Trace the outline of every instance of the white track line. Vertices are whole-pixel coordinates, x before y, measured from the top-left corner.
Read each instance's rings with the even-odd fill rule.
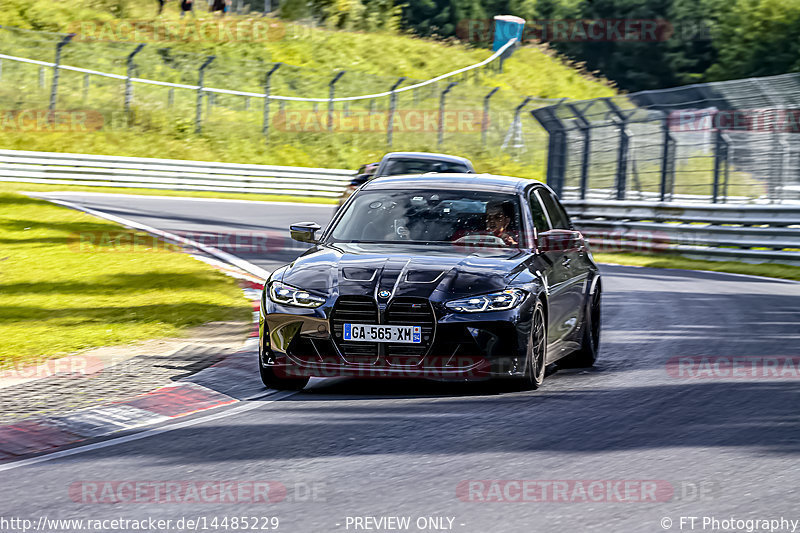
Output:
[[[129,227],[147,232],[168,240],[193,247],[218,258],[227,263],[238,267],[248,273],[267,281],[271,272],[238,257],[218,249],[138,222],[92,209],[75,203],[43,196],[42,199],[77,210]]]
[[[72,196],[119,197],[142,199],[169,200],[205,202],[223,202],[252,204],[254,203],[276,205],[293,206],[305,206],[319,208],[335,209],[335,204],[327,204],[295,202],[234,199],[199,197],[151,195],[91,192],[69,191],[50,191],[46,192],[34,191],[25,193],[29,195],[47,199],[47,195]]]
[[[653,271],[664,271],[678,273],[696,272],[729,276],[735,276],[754,279],[763,281],[784,282],[794,284],[800,284],[800,281],[782,278],[778,278],[763,276],[748,274],[734,273],[723,271],[697,270],[691,269],[666,268],[656,267],[651,267],[640,265],[628,265],[617,263],[598,262],[598,263],[602,265],[623,267],[645,269]]]
[[[177,429],[181,429],[216,420],[225,417],[229,417],[261,407],[265,404],[274,402],[284,399],[297,393],[297,391],[286,391],[267,394],[268,399],[264,401],[251,400],[247,403],[242,403],[231,409],[226,409],[204,416],[171,424],[165,427],[157,428],[104,441],[55,452],[45,455],[21,460],[4,465],[0,465],[0,472],[49,461],[60,458],[79,454],[130,442],[166,433]]]

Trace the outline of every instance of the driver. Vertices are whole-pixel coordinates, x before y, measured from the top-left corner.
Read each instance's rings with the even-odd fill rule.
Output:
[[[515,230],[510,229],[510,227],[515,215],[515,210],[513,204],[508,201],[497,201],[487,204],[486,213],[486,230],[493,235],[501,239],[507,246],[516,246],[519,240],[519,236]]]

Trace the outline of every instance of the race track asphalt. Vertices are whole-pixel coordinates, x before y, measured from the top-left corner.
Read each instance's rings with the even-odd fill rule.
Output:
[[[0,472],[0,515],[7,517],[97,519],[280,517],[279,531],[291,533],[389,530],[354,528],[354,517],[410,516],[410,531],[446,531],[417,528],[418,517],[452,517],[451,531],[470,533],[611,531],[616,532],[711,531],[702,518],[800,520],[800,375],[784,366],[772,374],[744,368],[742,376],[725,375],[724,361],[734,357],[766,357],[786,363],[781,357],[800,357],[800,284],[726,274],[603,266],[604,283],[602,349],[597,366],[587,370],[553,370],[540,390],[520,392],[473,384],[401,381],[317,380],[302,392],[243,411],[230,407],[226,416],[141,439]],[[326,223],[331,207],[216,201],[47,194],[170,231],[283,231],[292,222],[306,219]],[[288,487],[285,500],[273,504],[93,503],[69,492],[77,481],[150,481],[271,480]],[[507,488],[509,500],[519,495],[510,480],[553,481],[570,488],[561,494],[545,488],[546,501],[477,501],[495,487]],[[660,487],[656,497],[644,502],[618,502],[621,480],[633,489]],[[249,259],[269,270],[288,260],[283,249],[273,256]],[[703,357],[718,366],[669,366],[675,357]],[[462,491],[472,480],[484,480],[485,490]],[[591,497],[582,497],[579,488],[601,480],[591,488]],[[692,530],[687,517],[697,517]]]

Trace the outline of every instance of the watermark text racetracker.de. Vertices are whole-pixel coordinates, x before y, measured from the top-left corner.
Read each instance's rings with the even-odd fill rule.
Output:
[[[715,498],[720,489],[719,483],[711,480],[693,481],[673,481],[650,479],[564,479],[560,480],[512,479],[496,479],[494,480],[463,480],[456,486],[456,496],[460,501],[474,503],[660,503],[680,501],[710,501]]]
[[[363,133],[386,132],[390,121],[394,133],[430,133],[438,131],[441,123],[441,130],[452,133],[480,133],[484,127],[488,127],[480,110],[465,109],[457,110],[447,110],[442,114],[437,109],[400,109],[391,114],[385,111],[354,110],[344,111],[336,110],[331,113],[327,111],[299,110],[279,111],[275,119],[274,126],[278,131],[293,132],[325,132],[329,130],[350,133]]]
[[[326,485],[323,481],[285,483],[273,480],[83,480],[71,483],[68,488],[69,497],[74,502],[84,504],[106,504],[110,505],[127,504],[249,504],[261,505],[285,502],[325,502]]]
[[[770,108],[735,109],[717,109],[712,107],[703,109],[687,109],[671,111],[667,119],[668,125],[671,131],[684,133],[717,131],[730,132],[749,132],[800,133],[800,109]]]
[[[687,379],[800,379],[800,356],[677,356],[669,359],[666,364],[667,373],[671,378]]]
[[[741,533],[768,532],[772,533],[783,532],[795,532],[800,531],[800,519],[788,518],[782,516],[778,518],[738,518],[733,516],[721,517],[713,516],[681,516],[674,518],[666,516],[660,520],[661,528],[665,530],[733,532]]]
[[[0,109],[0,132],[41,132],[45,133],[64,132],[80,133],[100,130],[106,122],[104,117],[100,112],[90,109],[56,110],[40,109]]]
[[[528,21],[524,24],[521,37],[521,42],[658,42],[668,40],[673,33],[672,25],[666,20],[658,19],[607,18],[609,19],[540,19]],[[471,42],[489,42],[494,40],[497,29],[492,19],[466,19],[460,21],[456,28],[456,34],[459,39]],[[510,35],[507,37],[517,37],[517,35]]]
[[[299,243],[291,239],[286,233],[271,230],[259,231],[223,232],[199,232],[177,231],[172,234],[185,241],[181,243],[166,241],[158,237],[141,232],[126,230],[116,231],[91,231],[75,232],[68,237],[68,248],[75,253],[156,253],[181,251],[184,247],[205,246],[236,255],[266,255],[282,251],[297,251],[306,249]]]
[[[142,43],[163,42],[257,42],[276,41],[282,39],[286,33],[286,24],[278,20],[265,18],[247,18],[243,19],[196,19],[176,21],[144,20],[76,21],[70,24],[69,32],[75,34],[74,41],[94,42],[101,41]]]

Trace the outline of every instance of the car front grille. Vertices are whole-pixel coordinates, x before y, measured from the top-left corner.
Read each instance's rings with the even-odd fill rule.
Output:
[[[379,320],[379,312],[377,304],[373,299],[365,296],[342,296],[337,301],[331,313],[331,324],[334,341],[346,362],[353,364],[376,364],[382,356],[389,365],[398,366],[417,366],[429,351],[434,338],[436,319],[431,305],[426,299],[402,297],[394,299],[386,309],[383,320]],[[343,340],[344,323],[377,324],[420,326],[422,342],[418,344],[396,343],[386,343],[348,342]]]
[[[388,364],[397,366],[418,365],[427,353],[433,340],[436,321],[431,305],[427,299],[400,297],[391,302],[386,311],[384,323],[394,325],[404,325],[421,326],[422,342],[418,344],[409,344],[387,343],[385,347],[385,357]]]
[[[379,323],[379,314],[376,302],[371,298],[363,296],[341,296],[335,304],[331,314],[331,322],[334,340],[346,362],[353,364],[373,364],[377,362],[379,355],[379,343],[349,342],[343,340],[344,323],[375,324]]]

